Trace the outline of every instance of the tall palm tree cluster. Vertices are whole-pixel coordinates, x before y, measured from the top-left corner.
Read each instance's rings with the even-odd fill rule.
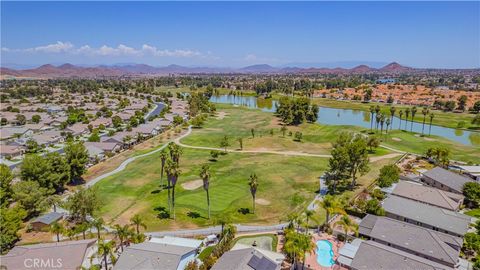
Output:
[[[175,189],[179,176],[181,172],[179,168],[179,160],[183,150],[176,144],[172,142],[168,144],[167,150],[163,149],[160,153],[160,161],[161,169],[160,186],[161,186],[168,191],[167,202],[168,210],[172,215],[173,219],[175,219]],[[210,194],[209,191],[210,186],[211,174],[210,166],[208,164],[204,164],[201,168],[199,176],[202,180],[204,189],[206,193],[206,198],[208,210],[208,220],[211,216]],[[250,188],[250,192],[253,200],[253,213],[255,213],[255,198],[258,186],[258,178],[255,173],[250,175],[248,184]],[[165,173],[167,180],[166,186],[163,179]]]
[[[389,110],[390,113],[388,118],[384,113],[382,113],[379,105],[373,106],[373,105],[369,107],[370,117],[370,130],[373,131],[373,125],[375,121],[375,129],[377,132],[380,126],[380,132],[382,135],[384,128],[386,124],[385,133],[388,133],[388,129],[393,130],[393,120],[395,116],[396,110],[395,106],[391,106]],[[415,116],[418,110],[416,106],[411,107],[413,108],[405,108],[405,110],[399,110],[398,115],[399,121],[398,128],[401,129],[402,124],[402,120],[405,119],[405,126],[404,130],[408,130],[408,122],[410,119],[410,131],[413,131],[413,125]],[[431,128],[433,120],[435,115],[431,113],[429,107],[422,107],[423,120],[422,125],[422,135],[424,135],[425,122],[428,115],[430,121],[429,124],[429,136],[431,133]]]
[[[130,219],[130,224],[120,225],[116,223],[113,227],[113,231],[116,239],[118,240],[119,246],[117,247],[117,241],[113,240],[106,240],[102,235],[102,231],[107,229],[104,220],[100,218],[93,219],[86,223],[76,226],[82,228],[81,230],[72,230],[57,221],[50,226],[50,232],[56,234],[57,243],[60,241],[60,235],[66,236],[72,240],[80,233],[83,235],[83,239],[87,239],[85,233],[88,229],[95,231],[98,242],[98,250],[96,256],[104,266],[105,270],[108,270],[109,260],[113,265],[116,260],[116,252],[120,249],[123,253],[124,245],[127,243],[140,243],[145,241],[145,235],[140,232],[140,227],[146,229],[147,227],[142,217],[138,213]]]

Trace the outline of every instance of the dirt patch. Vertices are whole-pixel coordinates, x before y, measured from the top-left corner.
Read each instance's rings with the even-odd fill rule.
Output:
[[[203,186],[203,182],[200,178],[199,180],[195,180],[186,182],[181,184],[182,188],[186,190],[194,190],[199,188]]]
[[[436,141],[436,139],[425,137],[423,138],[427,141]]]
[[[217,113],[216,118],[217,120],[221,120],[225,118],[228,114],[226,112],[222,111],[218,112]]]
[[[265,199],[259,198],[255,200],[256,203],[260,205],[270,205],[270,201],[269,201]]]
[[[395,141],[399,142],[402,141],[401,139],[396,137],[392,137],[392,140]]]
[[[387,154],[387,155],[371,157],[370,160],[370,162],[373,162],[385,159],[388,159],[402,155],[399,153],[390,153],[392,154]]]

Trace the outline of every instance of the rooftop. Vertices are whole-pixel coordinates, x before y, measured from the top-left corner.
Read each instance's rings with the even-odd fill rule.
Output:
[[[441,190],[436,188],[425,186],[419,184],[406,181],[400,181],[396,186],[392,194],[398,196],[410,199],[428,204],[446,209],[455,211],[459,208],[462,201],[464,197],[462,195],[449,192]]]
[[[434,167],[436,168],[430,170],[423,173],[423,175],[436,181],[454,190],[461,192],[465,183],[473,181],[472,179],[463,176],[453,172],[447,170],[440,167]]]
[[[386,212],[400,216],[439,228],[446,231],[452,232],[459,235],[463,235],[467,232],[471,219],[469,216],[433,206],[396,196],[389,196],[383,203],[382,205]]]

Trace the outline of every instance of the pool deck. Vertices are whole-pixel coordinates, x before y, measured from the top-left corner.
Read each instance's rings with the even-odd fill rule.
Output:
[[[334,252],[334,259],[335,261],[338,257],[338,252],[340,248],[344,245],[344,243],[337,240],[333,235],[329,235],[325,233],[321,233],[320,235],[315,233],[312,237],[312,241],[315,243],[320,240],[327,240],[331,242],[332,244],[332,248]],[[313,253],[307,254],[306,258],[305,265],[311,269],[320,270],[326,270],[335,269],[333,268],[337,266],[335,264],[330,267],[324,267],[320,265],[317,263],[316,249]]]

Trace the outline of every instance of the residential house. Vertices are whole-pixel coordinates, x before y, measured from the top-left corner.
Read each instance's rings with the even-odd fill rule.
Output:
[[[451,192],[462,194],[464,184],[473,181],[472,179],[439,167],[435,167],[435,168],[423,173],[421,180],[426,184],[446,191]]]
[[[71,126],[67,126],[65,129],[65,132],[69,132],[70,133],[74,136],[80,136],[88,133],[89,132],[88,125],[86,124],[79,123],[75,123],[75,124]]]
[[[456,166],[455,166],[460,172],[468,176],[476,181],[480,181],[480,166],[472,166],[462,165],[458,165]]]
[[[348,269],[357,270],[386,269],[391,270],[453,270],[453,268],[447,266],[395,248],[373,241],[365,241],[358,239],[351,244],[347,244],[339,250],[340,255],[337,261],[341,266]]]
[[[231,250],[223,254],[217,261],[211,269],[214,270],[273,270],[279,270],[281,267],[281,265],[285,258],[283,254],[258,248],[240,244],[236,244]]]
[[[37,218],[33,221],[31,223],[33,230],[37,231],[41,231],[49,228],[51,224],[60,220],[63,218],[63,214],[58,212],[52,212],[45,214]]]
[[[90,163],[94,164],[104,159],[105,157],[105,151],[100,148],[93,145],[85,145],[85,147],[88,153],[89,157]]]
[[[136,134],[139,134],[143,136],[144,137],[151,137],[159,134],[160,127],[155,123],[148,123],[144,124],[141,124],[131,130]]]
[[[442,208],[453,211],[458,211],[464,200],[464,196],[459,194],[446,191],[412,182],[406,181],[400,181],[395,187],[392,193],[393,195],[424,203]]]
[[[4,127],[0,128],[0,140],[3,141],[7,141],[11,140],[15,138],[30,138],[34,132],[28,128],[24,126],[19,126],[21,127],[14,126],[16,127]]]
[[[437,231],[442,232],[456,236],[462,236],[467,232],[469,225],[472,221],[470,217],[466,215],[434,206],[397,196],[389,196],[382,204],[387,217],[410,223]]]
[[[89,146],[93,146],[100,149],[106,153],[114,153],[119,152],[122,148],[122,144],[124,143],[114,142],[86,142],[84,143],[85,147]]]
[[[359,234],[364,237],[387,246],[392,247],[435,262],[453,268],[457,266],[459,262],[459,258],[460,250],[463,244],[463,238],[447,234],[386,217],[367,215],[359,225]]]
[[[25,150],[24,147],[23,147],[16,145],[0,145],[0,158],[5,159],[13,159],[19,157],[24,154]]]
[[[192,247],[173,245],[161,243],[149,242],[143,242],[145,243],[135,244],[126,247],[113,268],[115,270],[125,270],[148,269],[177,270],[183,270],[187,264],[195,259],[197,253],[197,249]]]
[[[93,127],[94,128],[99,128],[100,125],[102,125],[107,128],[108,126],[109,128],[112,124],[112,123],[111,119],[107,118],[100,117],[90,122],[90,123]]]
[[[60,242],[41,244],[37,244],[21,246],[16,246],[5,255],[0,256],[0,268],[5,269],[25,270],[32,269],[41,269],[45,270],[62,269],[78,269],[85,268],[87,269],[91,266],[90,259],[96,252],[96,240],[88,239],[90,240],[70,241]]]

